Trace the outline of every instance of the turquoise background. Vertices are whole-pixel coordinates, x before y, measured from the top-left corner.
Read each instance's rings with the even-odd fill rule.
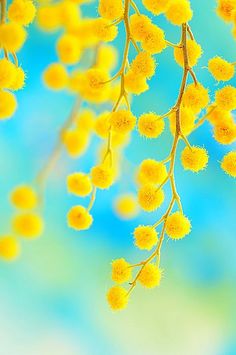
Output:
[[[67,228],[65,215],[71,206],[81,202],[66,193],[65,178],[68,173],[77,170],[88,171],[95,161],[99,142],[94,138],[86,157],[72,161],[64,152],[48,183],[44,213],[46,221],[46,231],[40,239],[30,242],[22,242],[22,257],[15,263],[0,262],[0,355],[236,355],[236,309],[235,305],[236,291],[235,237],[236,223],[235,209],[236,195],[235,182],[220,169],[219,162],[225,153],[234,148],[220,145],[212,139],[212,127],[207,123],[189,138],[192,144],[205,146],[209,152],[210,158],[208,170],[195,175],[184,171],[177,163],[176,178],[185,213],[192,220],[193,230],[190,236],[179,242],[165,241],[162,254],[163,281],[159,288],[149,291],[138,286],[132,295],[129,306],[124,312],[112,313],[106,303],[105,294],[110,285],[110,263],[112,259],[123,256],[134,263],[142,259],[146,254],[135,249],[132,243],[132,231],[137,224],[153,222],[157,219],[156,214],[142,214],[132,222],[123,222],[114,215],[112,204],[118,192],[136,191],[131,178],[134,168],[143,158],[150,157],[163,159],[171,144],[170,134],[164,134],[157,142],[140,139],[135,131],[130,145],[126,150],[125,172],[119,184],[104,192],[99,192],[93,211],[95,222],[89,231],[78,233]],[[58,130],[70,111],[74,98],[66,92],[54,93],[45,88],[41,79],[42,72],[49,63],[56,60],[54,43],[59,34],[49,35],[31,26],[28,41],[19,55],[19,60],[28,75],[26,88],[18,94],[19,109],[13,119],[0,123],[0,189],[1,235],[10,232],[10,219],[13,212],[8,200],[9,191],[17,184],[31,182],[49,154],[57,137]],[[216,55],[222,55],[226,60],[235,61],[236,51],[230,27],[215,15],[215,0],[192,0],[192,5],[195,15],[191,25],[197,40],[203,47],[204,53],[196,70],[199,79],[214,92],[221,84],[217,86],[206,69],[208,59]],[[158,67],[156,77],[150,81],[150,91],[132,101],[133,112],[137,115],[149,110],[165,113],[175,102],[181,77],[181,70],[173,60],[173,49],[169,48],[157,57]],[[165,29],[167,40],[178,42],[180,29],[166,23],[164,17],[154,18],[155,23]],[[82,7],[85,15],[96,16],[96,4]],[[116,45],[122,50],[123,34],[122,29]],[[166,200],[170,199],[170,191],[166,189]]]

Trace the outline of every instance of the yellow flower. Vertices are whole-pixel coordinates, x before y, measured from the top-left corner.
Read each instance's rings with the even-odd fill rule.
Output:
[[[194,112],[198,113],[208,105],[210,99],[208,94],[208,90],[198,83],[197,86],[195,83],[188,85],[183,96],[183,104],[188,107],[192,109]]]
[[[5,91],[0,90],[0,120],[3,119],[7,119],[14,115],[15,112],[17,107],[17,102],[15,97],[12,93]]]
[[[193,40],[189,39],[188,38],[187,43],[188,60],[190,67],[191,67],[195,66],[197,63],[202,54],[202,49],[200,45],[196,42]],[[184,62],[183,49],[181,48],[175,47],[174,50],[174,57],[176,61],[179,65],[183,67],[184,66]]]
[[[88,195],[92,192],[92,185],[90,177],[84,173],[76,172],[77,173],[70,174],[67,178],[67,186],[68,192],[69,192],[78,196],[84,197]]]
[[[143,286],[147,288],[153,288],[157,286],[159,286],[161,280],[162,274],[161,270],[154,264],[152,263],[148,264],[146,264],[142,269],[140,274],[138,278],[138,280],[141,284]]]
[[[131,69],[135,76],[136,75],[141,75],[145,77],[146,78],[151,78],[155,73],[156,64],[154,58],[150,55],[152,54],[143,51],[141,52],[138,53],[138,54],[132,62],[131,65]]]
[[[59,5],[58,4],[54,4],[52,5],[48,5],[40,7],[37,12],[37,21],[40,28],[45,31],[50,32],[58,30],[61,24],[61,10]]]
[[[54,90],[61,90],[65,88],[67,84],[68,77],[66,69],[62,64],[58,63],[53,63],[48,66],[48,67],[44,72],[43,77],[44,83],[50,88]]]
[[[8,22],[10,23],[4,23],[0,25],[0,46],[10,52],[17,52],[20,50],[24,43],[26,39],[27,34],[25,30],[22,26],[18,24],[13,22]]]
[[[198,147],[193,147],[189,148],[187,145],[182,152],[181,157],[181,161],[183,166],[185,170],[190,170],[194,172],[198,172],[206,167],[208,162],[208,155],[206,149]]]
[[[58,40],[56,45],[58,57],[63,63],[68,65],[72,65],[76,64],[79,60],[81,56],[81,48],[79,44],[79,42],[76,36],[69,34],[63,34]]]
[[[89,109],[84,109],[84,110],[80,112],[76,120],[76,126],[78,129],[79,130],[83,130],[89,132],[90,132],[93,130],[95,123],[95,115],[93,111]]]
[[[142,41],[145,37],[147,34],[149,30],[148,30],[151,23],[151,21],[148,16],[142,15],[140,15],[134,14],[130,16],[130,27],[131,33],[133,38],[138,41]]]
[[[10,20],[17,23],[21,25],[28,25],[32,22],[34,18],[36,13],[36,9],[32,1],[28,0],[13,0],[8,9],[8,16],[9,20]]]
[[[127,282],[131,279],[132,275],[132,270],[129,263],[123,258],[119,258],[121,259],[117,259],[112,262],[112,279],[114,282],[121,283]]]
[[[160,207],[164,200],[164,194],[163,190],[158,188],[153,184],[145,184],[139,189],[138,194],[138,200],[140,205],[142,209],[148,212],[151,212],[155,210]]]
[[[145,159],[147,160],[143,160],[139,167],[138,174],[138,181],[141,183],[148,183],[161,184],[167,176],[167,170],[165,165],[164,164],[153,159]]]
[[[9,88],[10,88],[10,86],[15,79],[16,73],[16,68],[14,64],[7,59],[5,58],[1,59],[0,60],[0,89]]]
[[[168,3],[165,13],[166,18],[173,24],[179,26],[190,21],[192,17],[192,11],[190,6],[190,2],[187,0],[170,0]]]
[[[17,234],[28,239],[33,239],[38,237],[42,234],[43,230],[43,221],[41,217],[35,213],[23,213],[15,216],[12,221],[13,228],[16,234]]]
[[[182,133],[186,136],[190,134],[192,131],[194,127],[195,123],[195,119],[196,117],[193,111],[188,107],[181,107],[180,112],[180,124]],[[175,112],[170,115],[170,130],[173,135],[175,134],[176,126],[176,112]]]
[[[233,14],[236,9],[236,0],[218,0],[218,3],[217,12],[220,17],[227,22],[230,22],[232,19]]]
[[[23,88],[25,84],[25,75],[24,70],[20,67],[16,67],[15,70],[15,75],[14,79],[11,83],[9,87],[10,90],[17,91]]]
[[[165,34],[163,30],[157,26],[153,24],[149,24],[147,27],[146,33],[144,37],[141,42],[143,50],[148,52],[152,54],[157,54],[162,52],[166,47]]]
[[[109,188],[112,184],[114,180],[114,173],[112,169],[107,167],[104,165],[99,165],[92,168],[90,174],[91,172],[91,178],[92,184],[96,187],[100,189],[105,189]]]
[[[65,27],[68,31],[72,31],[77,25],[81,19],[80,18],[80,9],[77,5],[77,4],[71,1],[63,0],[65,1],[61,1],[56,4],[58,6],[59,18],[60,24]]]
[[[218,123],[231,120],[232,122],[232,115],[230,111],[226,111],[221,109],[217,107],[213,107],[212,105],[208,107],[207,112],[207,118],[209,122],[213,125],[217,124]]]
[[[38,200],[37,195],[35,191],[31,186],[27,185],[20,185],[15,188],[11,193],[10,198],[11,202],[16,208],[25,209],[32,209],[36,207],[38,202]]]
[[[103,102],[107,100],[109,96],[110,83],[106,83],[109,79],[108,73],[104,70],[100,68],[93,68],[88,70],[84,73],[80,79],[80,84],[79,91],[82,96],[87,100],[95,103],[99,103]]]
[[[140,134],[141,135],[146,137],[147,138],[155,138],[159,137],[164,130],[165,124],[163,119],[159,119],[159,116],[155,114],[150,112],[151,113],[146,113],[140,116],[140,117],[138,121],[138,130]]]
[[[126,308],[126,307],[128,303],[128,296],[127,292],[123,287],[119,286],[112,286],[114,287],[110,288],[107,294],[107,300],[112,310],[120,310]]]
[[[104,18],[112,21],[118,18],[121,18],[123,14],[124,11],[123,4],[122,0],[99,0],[99,4],[98,9],[99,15]]]
[[[77,230],[85,230],[89,229],[92,224],[93,220],[93,218],[89,212],[83,206],[77,205],[79,206],[75,206],[70,209],[67,215],[67,222],[69,227],[74,229]]]
[[[227,153],[224,157],[221,163],[221,168],[229,175],[233,177],[236,177],[236,151],[232,151],[228,153]]]
[[[170,0],[160,0],[156,1],[152,0],[142,0],[144,6],[151,12],[155,15],[158,15],[166,11],[169,1]]]
[[[63,144],[64,144],[68,154],[72,157],[75,158],[82,155],[85,151],[86,150],[88,145],[89,139],[87,132],[83,131],[81,131],[74,129],[76,130],[69,130],[65,132],[62,138]]]
[[[98,18],[93,21],[93,32],[96,38],[101,41],[108,42],[113,41],[116,37],[118,33],[117,27],[115,25],[111,26],[110,27],[110,22],[107,20],[102,18]]]
[[[217,90],[215,95],[215,99],[217,106],[219,106],[220,109],[225,110],[231,111],[236,109],[236,88],[232,86],[228,85],[229,86],[226,86],[221,89]]]
[[[182,214],[182,213],[178,211],[167,217],[165,230],[167,235],[171,238],[174,239],[181,239],[183,238],[190,233],[191,229],[191,224],[187,217]]]
[[[130,70],[126,73],[125,78],[125,88],[127,92],[132,94],[139,95],[148,90],[149,88],[146,79],[143,75],[137,74],[131,70]]]
[[[109,133],[110,125],[110,112],[106,111],[102,113],[97,117],[97,118],[95,122],[95,131],[97,135],[101,138],[107,138]]]
[[[11,236],[1,236],[0,241],[0,258],[2,258],[8,261],[10,261],[14,260],[19,256],[20,252],[20,246],[16,238],[15,238]]]
[[[112,130],[118,133],[126,134],[134,129],[136,121],[136,117],[133,115],[131,111],[127,110],[118,110],[120,111],[112,112],[110,118],[110,119]]]
[[[233,143],[236,139],[236,125],[233,119],[229,119],[215,124],[213,133],[215,140],[222,144],[229,144]]]
[[[232,79],[235,73],[235,68],[233,64],[227,61],[220,57],[217,57],[210,59],[208,63],[208,68],[211,73],[216,80],[219,81],[228,81]]]
[[[135,244],[139,249],[144,250],[150,250],[157,244],[158,240],[158,234],[155,229],[151,226],[147,225],[148,226],[139,225],[141,226],[136,227],[134,231],[134,234]]]
[[[139,207],[138,205],[136,196],[132,194],[126,194],[119,196],[115,201],[115,210],[118,216],[123,219],[131,219],[137,216],[137,215],[139,211]]]
[[[99,46],[97,54],[96,65],[98,68],[102,68],[104,70],[110,71],[115,68],[115,67],[117,63],[117,51],[115,47],[111,45],[106,45],[104,44]]]

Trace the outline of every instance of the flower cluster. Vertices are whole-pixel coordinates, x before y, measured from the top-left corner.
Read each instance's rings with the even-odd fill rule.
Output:
[[[20,243],[18,237],[23,239],[32,240],[39,237],[43,233],[44,225],[43,221],[39,213],[34,211],[37,209],[39,203],[37,193],[30,185],[20,185],[13,189],[10,195],[10,201],[13,206],[17,211],[13,216],[11,223],[12,231],[10,235],[5,236],[1,237],[0,242],[0,257],[1,257],[7,260],[14,260],[20,253]]]
[[[204,52],[193,34],[190,24],[193,14],[189,0],[172,0],[164,1],[142,0],[143,6],[155,16],[163,15],[168,23],[175,28],[180,38],[178,43],[173,43],[167,40],[164,30],[156,24],[156,18],[152,19],[140,11],[134,0],[100,0],[98,4],[98,18],[84,18],[80,5],[85,1],[65,0],[41,6],[38,12],[38,24],[45,32],[58,32],[56,47],[58,60],[47,67],[43,74],[43,80],[47,88],[55,91],[65,90],[74,95],[75,101],[71,114],[66,120],[60,131],[57,143],[54,150],[37,176],[39,187],[43,186],[63,147],[71,158],[77,158],[86,153],[93,136],[97,136],[101,143],[98,160],[89,167],[88,171],[76,171],[67,176],[67,191],[80,199],[90,198],[88,205],[78,203],[67,212],[67,225],[76,231],[83,231],[89,229],[93,222],[92,209],[96,200],[96,192],[109,189],[118,179],[122,172],[121,156],[123,150],[130,140],[135,128],[142,139],[149,140],[156,140],[168,129],[173,143],[163,160],[147,158],[140,162],[134,175],[136,194],[124,192],[117,197],[114,203],[115,212],[122,219],[135,218],[141,209],[148,213],[156,211],[158,216],[152,224],[137,225],[133,232],[134,244],[139,250],[150,252],[146,258],[133,265],[123,258],[112,261],[112,279],[115,284],[108,290],[107,300],[112,310],[119,310],[126,307],[131,293],[138,284],[149,289],[160,285],[163,271],[160,265],[161,248],[166,237],[176,241],[184,238],[190,234],[192,226],[190,220],[185,214],[176,185],[175,169],[179,146],[181,150],[179,158],[182,168],[188,172],[201,173],[207,168],[209,157],[207,150],[203,147],[191,144],[190,139],[192,133],[206,122],[211,124],[213,138],[220,144],[226,146],[236,142],[236,126],[233,115],[236,105],[236,90],[231,81],[235,76],[235,62],[230,62],[218,56],[209,59],[207,65],[208,73],[219,85],[215,92],[211,91],[200,82],[195,72],[195,67]],[[154,78],[158,65],[158,56],[168,47],[172,48],[174,60],[182,72],[182,76],[176,100],[165,115],[147,109],[138,118],[132,106],[132,95],[141,95],[149,89],[149,81]],[[20,186],[12,193],[11,200],[15,207],[27,209],[27,213],[16,215],[12,222],[15,233],[27,238],[33,238],[41,234],[43,225],[40,216],[31,211],[38,205],[39,196],[30,186]],[[232,0],[218,0],[217,12],[224,20],[234,22],[236,2]],[[231,150],[222,158],[221,167],[229,176],[236,177],[236,152]],[[10,258],[19,251],[10,237],[4,237],[0,249]],[[124,45],[120,54],[120,65],[116,72],[118,52],[113,42],[123,25],[125,32]],[[168,206],[162,215],[157,213],[163,205]],[[165,193],[168,185],[170,193]]]
[[[1,0],[1,9],[0,32],[0,49],[3,54],[3,58],[0,61],[0,120],[4,120],[13,116],[17,108],[17,101],[13,92],[17,91],[23,88],[25,83],[25,73],[21,66],[19,66],[17,58],[17,53],[22,47],[26,39],[27,35],[26,27],[32,22],[35,16],[36,8],[31,0],[13,0],[7,9],[6,0]]]

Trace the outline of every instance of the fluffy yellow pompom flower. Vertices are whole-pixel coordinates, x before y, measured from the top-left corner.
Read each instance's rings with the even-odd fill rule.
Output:
[[[195,122],[195,118],[196,118],[194,113],[190,108],[186,107],[181,107],[180,112],[180,124],[182,133],[186,136],[190,134],[192,131],[194,127]],[[170,115],[170,128],[171,132],[174,136],[175,133],[176,127],[176,114],[175,112]]]
[[[157,26],[153,24],[149,24],[147,27],[146,33],[144,37],[141,42],[143,50],[148,52],[152,54],[157,54],[162,52],[166,47],[165,34],[163,30]]]
[[[145,77],[146,78],[151,78],[155,73],[156,64],[154,59],[151,55],[150,53],[142,51],[143,52],[139,52],[138,54],[132,62],[131,64],[131,68],[132,72],[136,75],[141,75]]]
[[[101,189],[105,189],[109,188],[112,184],[114,180],[114,173],[112,169],[107,167],[104,165],[100,165],[93,167],[91,170],[91,176],[92,184],[96,187]]]
[[[10,52],[17,52],[20,50],[24,43],[26,39],[27,34],[25,30],[22,26],[18,24],[13,22],[8,22],[10,23],[4,23],[0,25],[0,46]]]
[[[13,0],[8,9],[8,16],[9,20],[10,20],[17,23],[21,25],[28,25],[32,22],[34,18],[36,13],[36,9],[32,1],[30,0]]]
[[[173,24],[179,26],[190,21],[192,17],[192,11],[190,6],[190,2],[187,0],[170,0],[167,6],[167,10],[165,11],[165,15],[168,21],[169,21]]]
[[[190,67],[192,67],[196,65],[198,61],[202,54],[202,49],[200,45],[195,41],[190,39],[187,40],[187,45],[188,59]],[[175,47],[174,50],[174,57],[176,61],[179,65],[183,67],[184,66],[184,62],[183,49],[181,48]]]
[[[219,81],[228,81],[232,79],[235,73],[235,68],[233,64],[227,61],[220,57],[217,57],[213,58],[208,61],[208,68],[211,73],[216,80]]]
[[[16,67],[15,70],[15,74],[14,79],[11,83],[9,87],[10,90],[17,91],[23,88],[25,84],[25,74],[24,70],[20,67]]]
[[[5,58],[1,59],[0,60],[0,89],[9,88],[13,81],[14,81],[16,73],[16,68],[14,64],[7,59]]]
[[[220,17],[227,22],[228,22],[232,21],[232,17],[234,12],[236,9],[236,0],[218,0],[217,12]]]
[[[15,97],[14,94],[13,94],[9,92],[0,90],[0,120],[3,119],[7,119],[14,115],[15,112],[17,107],[17,102]]]
[[[125,88],[127,92],[132,94],[139,95],[148,90],[149,88],[146,79],[143,75],[138,75],[134,72],[131,70],[130,70],[126,73],[125,78]]]
[[[79,90],[82,96],[87,100],[97,103],[101,102],[107,99],[108,97],[110,87],[109,83],[104,83],[107,82],[109,78],[108,74],[105,70],[96,68],[93,68],[88,70],[84,73],[81,83],[80,90]]]
[[[0,258],[2,258],[8,261],[10,261],[14,260],[19,256],[20,252],[20,246],[16,238],[9,236],[1,236],[0,239]]]
[[[117,62],[117,51],[115,47],[107,44],[108,45],[100,45],[99,49],[98,47],[97,55],[96,64],[98,68],[100,68],[110,71],[116,66]]]
[[[72,157],[75,158],[83,154],[87,148],[89,139],[87,132],[83,131],[81,131],[74,129],[76,130],[69,130],[65,132],[62,138],[63,144],[64,144],[68,154]]]
[[[163,190],[157,187],[155,186],[157,185],[151,184],[150,183],[144,185],[139,189],[138,194],[138,201],[142,209],[148,212],[151,212],[155,210],[160,207],[164,200],[164,194]]]
[[[88,195],[92,192],[92,185],[90,177],[84,173],[76,172],[77,173],[70,174],[67,178],[67,191],[78,196],[84,197]]]
[[[229,175],[233,177],[236,177],[236,151],[232,151],[225,155],[221,163],[221,168]]]
[[[169,0],[142,0],[144,6],[151,12],[155,15],[158,15],[166,11],[168,4]]]
[[[190,233],[191,229],[191,224],[187,217],[178,211],[167,217],[166,224],[166,230],[165,228],[166,233],[170,238],[175,239],[181,239]]]
[[[209,97],[208,90],[198,83],[197,86],[194,82],[193,84],[188,85],[183,96],[183,104],[188,107],[192,109],[193,111],[197,113],[199,112],[208,105],[210,99]]]
[[[118,18],[121,18],[123,14],[124,10],[123,5],[123,1],[121,0],[99,0],[99,4],[98,9],[99,15],[104,18],[112,21]]]
[[[110,127],[110,112],[108,111],[104,111],[104,112],[100,114],[97,118],[95,122],[95,131],[97,135],[101,138],[107,138],[108,136],[109,131]]]
[[[27,185],[20,185],[22,186],[18,186],[11,192],[10,199],[12,204],[16,207],[22,209],[32,209],[36,207],[38,202],[38,200],[37,195],[35,191],[31,186]]]
[[[140,15],[134,14],[130,16],[130,28],[132,36],[135,40],[139,41],[143,41],[143,40],[147,34],[149,26],[150,26],[151,22],[151,21],[148,16],[142,15]]]
[[[59,57],[59,58],[64,64],[71,65],[76,64],[79,60],[81,56],[81,50],[78,39],[76,36],[69,34],[64,34],[58,39],[57,44],[57,53]]]
[[[58,63],[51,63],[44,72],[43,75],[43,79],[45,84],[51,89],[56,90],[60,90],[65,88],[67,84],[68,77],[66,69],[62,64]]]
[[[214,125],[221,122],[228,121],[232,121],[232,115],[230,111],[226,111],[214,106],[210,105],[207,110],[207,118],[209,122],[213,125]]]
[[[127,292],[123,287],[119,286],[112,286],[114,287],[110,288],[107,294],[107,299],[109,306],[110,304],[111,309],[115,311],[125,309],[128,303],[128,296]]]
[[[187,145],[182,152],[181,157],[181,161],[183,166],[185,170],[190,170],[194,172],[198,172],[206,167],[208,162],[208,155],[206,149],[198,147],[191,147],[191,150]]]
[[[15,232],[17,234],[21,236],[29,239],[33,239],[38,237],[42,234],[44,225],[43,226],[43,221],[41,217],[38,214],[34,213],[26,213],[22,214],[19,214],[14,217],[12,221],[12,225]]]
[[[114,208],[115,206],[115,211],[120,218],[125,219],[131,219],[137,216],[137,215],[139,211],[139,207],[138,205],[136,196],[132,194],[126,194],[119,196],[115,201],[115,203]]]
[[[161,184],[167,176],[167,170],[165,165],[164,164],[153,159],[147,159],[143,161],[142,162],[138,171],[138,179],[140,183],[148,183]]]
[[[93,32],[96,38],[101,41],[108,42],[113,41],[116,37],[118,33],[117,27],[115,25],[111,26],[110,27],[110,22],[107,20],[102,18],[98,18],[93,21]]]
[[[76,126],[79,130],[83,130],[89,132],[90,132],[93,130],[95,123],[95,115],[93,111],[89,109],[84,109],[84,110],[80,112],[76,119]]]
[[[135,244],[139,249],[144,250],[150,250],[157,244],[158,240],[158,234],[155,229],[151,226],[145,226],[141,225],[137,227],[136,227],[134,231],[134,234]]]
[[[124,134],[129,132],[133,130],[135,126],[136,121],[136,117],[133,115],[131,111],[127,110],[119,110],[115,112],[112,112],[110,116],[110,120],[112,128],[112,130],[118,133],[122,133]]]
[[[223,88],[216,91],[215,100],[216,103],[222,110],[226,110],[231,111],[236,109],[236,88],[232,86],[228,85]]]
[[[142,269],[140,274],[138,278],[138,280],[141,284],[143,286],[147,288],[153,288],[159,285],[161,280],[162,274],[161,270],[154,264],[152,263],[148,264],[146,264]]]
[[[215,140],[222,144],[232,144],[236,139],[236,125],[233,119],[229,120],[228,120],[220,122],[216,124],[215,124],[213,133]]]
[[[70,209],[67,215],[67,222],[69,227],[74,229],[77,230],[85,230],[89,229],[92,224],[93,220],[93,218],[89,212],[83,206],[77,205],[79,206],[75,206]]]
[[[129,263],[123,258],[119,258],[121,259],[117,259],[112,262],[112,279],[114,282],[121,283],[127,282],[131,279],[132,275],[132,270]]]
[[[61,24],[64,27],[69,31],[71,30],[73,31],[74,29],[80,21],[80,9],[77,5],[77,4],[72,1],[69,1],[65,0],[54,4],[58,6],[59,16]]]
[[[61,24],[61,11],[60,6],[56,5],[49,5],[40,7],[37,12],[37,21],[40,28],[45,31],[49,32],[57,30],[60,26]]]
[[[138,121],[138,130],[140,134],[141,135],[146,137],[147,138],[155,138],[159,137],[164,130],[165,124],[163,119],[159,119],[159,116],[155,114],[150,112],[151,113],[146,113],[140,116],[140,117]]]

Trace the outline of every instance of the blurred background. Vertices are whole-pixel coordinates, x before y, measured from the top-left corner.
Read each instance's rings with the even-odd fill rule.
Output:
[[[0,355],[231,355],[236,354],[236,265],[235,261],[236,235],[236,193],[235,182],[220,169],[219,162],[225,153],[234,148],[220,145],[212,139],[212,127],[207,123],[190,137],[191,144],[204,146],[209,152],[210,158],[208,170],[195,175],[184,171],[177,163],[176,172],[178,189],[183,203],[185,214],[191,219],[193,228],[191,235],[178,242],[165,240],[161,260],[164,276],[160,287],[153,290],[145,290],[138,286],[132,296],[128,307],[124,312],[112,313],[106,303],[105,294],[110,286],[110,262],[117,257],[124,257],[136,263],[145,257],[145,253],[134,249],[132,231],[137,224],[153,223],[157,218],[155,214],[142,213],[132,221],[122,221],[114,213],[113,204],[116,194],[136,191],[132,178],[135,166],[147,157],[163,159],[172,142],[168,132],[157,141],[142,140],[134,131],[131,143],[125,152],[124,172],[118,184],[107,191],[99,192],[93,211],[95,221],[91,230],[79,233],[67,228],[65,216],[69,208],[78,203],[78,199],[67,194],[65,180],[68,173],[78,170],[88,171],[96,160],[99,140],[94,138],[88,152],[84,158],[73,160],[63,153],[48,182],[44,212],[46,227],[44,235],[35,241],[22,243],[22,256],[14,263],[0,262]],[[17,184],[31,182],[53,148],[58,131],[71,109],[75,97],[65,92],[52,92],[45,88],[40,77],[46,65],[56,60],[55,43],[58,33],[50,35],[42,32],[35,26],[31,26],[28,40],[19,55],[20,62],[27,73],[27,85],[18,95],[19,108],[14,118],[0,123],[0,183],[1,235],[10,232],[10,219],[13,211],[8,202],[9,191]],[[191,0],[195,16],[191,23],[197,41],[202,45],[204,53],[196,70],[199,79],[214,92],[217,86],[204,67],[212,56],[219,55],[230,61],[236,61],[235,42],[231,35],[231,28],[215,15],[215,0]],[[157,73],[150,83],[150,91],[132,100],[133,112],[137,115],[150,110],[163,114],[174,104],[181,77],[181,70],[173,60],[173,50],[169,48],[157,57],[158,65]],[[179,38],[179,28],[167,24],[163,16],[154,19],[155,23],[165,30],[167,39],[175,43]],[[97,16],[97,2],[81,7],[85,16]],[[115,43],[121,51],[124,38],[122,30]],[[167,201],[171,193],[166,189]]]

